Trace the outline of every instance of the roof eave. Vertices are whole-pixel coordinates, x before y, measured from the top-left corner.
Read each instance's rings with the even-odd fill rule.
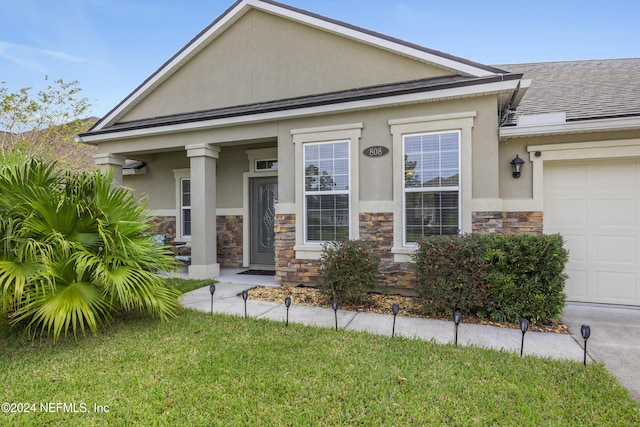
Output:
[[[500,138],[502,139],[560,135],[565,134],[573,134],[593,132],[603,132],[633,130],[640,130],[640,116],[631,116],[633,117],[612,118],[581,120],[576,120],[568,122],[542,125],[522,126],[513,126],[500,128]]]

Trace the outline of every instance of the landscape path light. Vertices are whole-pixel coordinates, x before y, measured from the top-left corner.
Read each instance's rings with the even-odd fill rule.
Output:
[[[289,308],[291,304],[291,299],[290,297],[286,297],[285,299],[286,315],[286,326],[288,326],[289,314]]]
[[[215,284],[211,284],[209,288],[209,289],[211,296],[211,309],[210,311],[212,314],[213,310],[213,302],[214,294],[216,290],[216,286]]]
[[[338,329],[337,314],[338,306],[338,302],[335,298],[333,301],[332,299],[332,307],[334,311],[335,322],[335,326],[336,332]]]
[[[242,293],[242,297],[244,301],[244,317],[247,318],[247,306],[248,292],[247,290],[243,290]]]
[[[394,337],[395,333],[395,329],[396,317],[399,312],[399,305],[396,303],[395,302],[392,306],[392,312],[394,317],[393,322],[392,333],[392,337]]]
[[[521,349],[520,354],[522,357],[523,353],[524,337],[529,327],[529,320],[523,317],[520,321],[520,329],[522,333]]]
[[[453,318],[455,326],[455,346],[457,346],[458,342],[458,329],[460,322],[461,324],[462,317],[460,312],[459,311],[455,311],[457,312],[454,312]]]
[[[581,334],[583,338],[584,342],[584,348],[583,346],[584,356],[583,363],[585,371],[586,371],[587,356],[587,341],[590,336],[591,332],[590,326],[588,325],[582,325],[581,328]]]

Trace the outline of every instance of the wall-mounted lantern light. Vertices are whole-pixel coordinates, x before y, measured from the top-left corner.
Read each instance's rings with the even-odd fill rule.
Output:
[[[521,175],[521,171],[523,166],[525,162],[517,155],[516,156],[510,163],[512,167],[512,177],[518,179]]]

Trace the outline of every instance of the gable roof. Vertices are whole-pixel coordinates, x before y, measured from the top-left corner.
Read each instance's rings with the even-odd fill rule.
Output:
[[[592,60],[512,64],[496,66],[517,73],[522,73],[524,78],[532,80],[531,86],[519,104],[515,118],[522,115],[529,115],[564,112],[567,122],[574,121],[636,116],[640,116],[640,58]],[[515,126],[515,119],[510,123]]]
[[[239,0],[228,9],[165,63],[95,125],[92,130],[99,131],[114,124],[122,116],[199,52],[224,32],[234,23],[251,10],[255,9],[289,19],[313,27],[408,57],[462,76],[474,77],[493,76],[507,73],[497,68],[481,64],[371,31],[346,23],[270,0]]]

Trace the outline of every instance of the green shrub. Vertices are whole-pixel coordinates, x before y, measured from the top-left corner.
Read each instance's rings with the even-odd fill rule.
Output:
[[[369,292],[374,289],[377,283],[376,277],[380,260],[377,251],[377,244],[373,242],[367,242],[359,240],[349,240],[324,243],[321,255],[321,266],[320,271],[324,281],[319,287],[320,291],[330,298],[346,303],[361,303],[367,300]]]
[[[428,238],[422,241],[415,255],[416,264],[417,288],[418,295],[421,299],[425,313],[430,314],[451,314],[457,309],[466,314],[480,313],[490,301],[490,286],[487,280],[480,248],[477,239],[470,235],[458,237],[445,236]]]
[[[481,235],[477,237],[484,249],[484,259],[488,277],[492,285],[492,305],[490,316],[495,320],[516,322],[523,316],[535,322],[559,318],[565,303],[564,285],[567,277],[564,270],[568,257],[568,251],[564,249],[562,237],[556,233],[555,235],[516,235],[512,236],[494,235]]]
[[[418,296],[422,299],[425,314],[449,314],[456,309],[468,314],[489,315],[493,320],[517,322],[524,316],[534,322],[557,319],[563,310],[565,302],[564,285],[567,277],[564,270],[569,254],[564,248],[561,235],[470,235],[450,237],[433,237],[423,240],[415,255]]]

